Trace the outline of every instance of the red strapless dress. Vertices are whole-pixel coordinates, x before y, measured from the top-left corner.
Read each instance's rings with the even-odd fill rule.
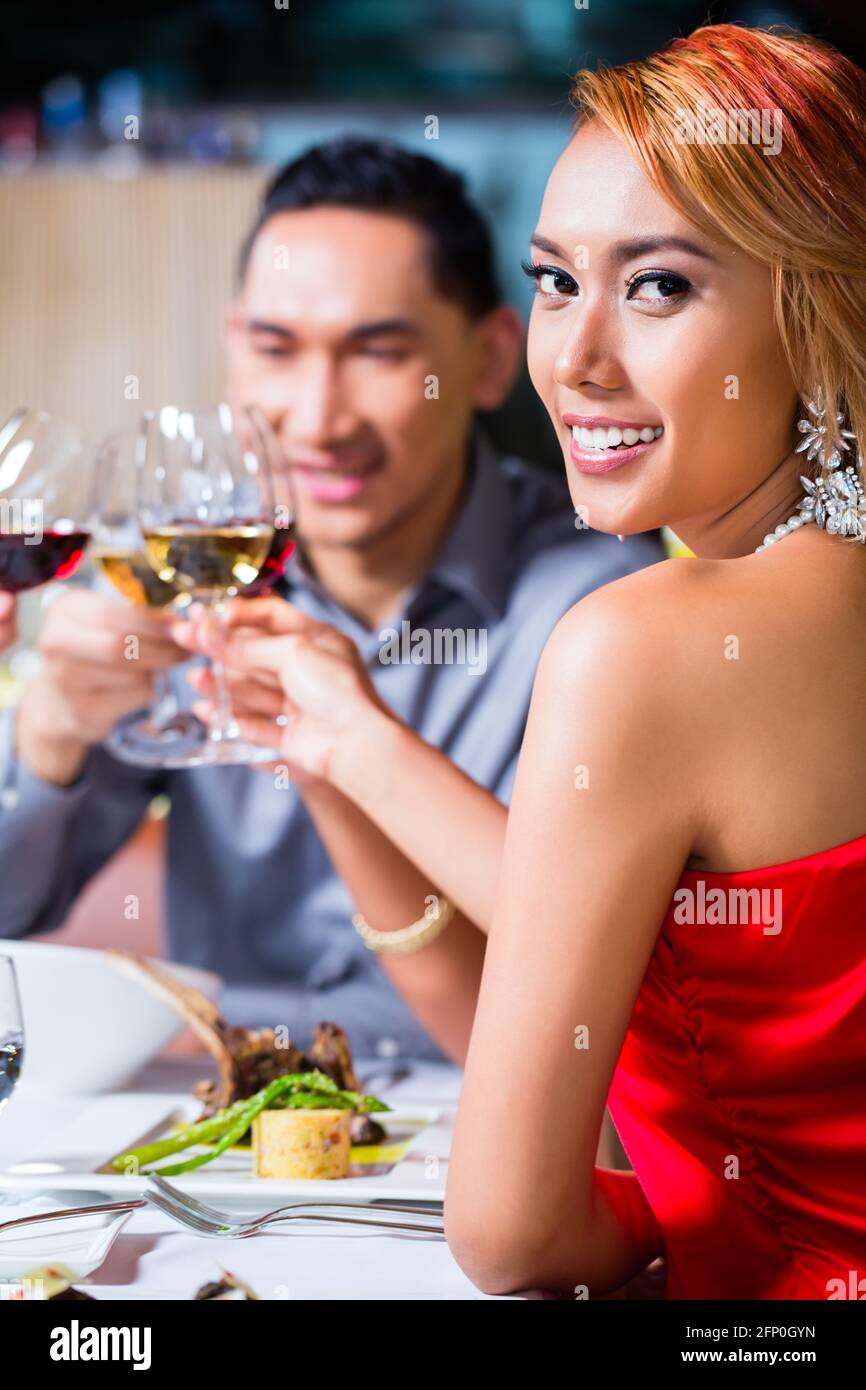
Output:
[[[627,1156],[665,1237],[668,1299],[866,1299],[866,840],[865,836],[842,846],[778,866],[740,873],[686,872],[679,886],[695,896],[675,895],[642,985],[609,1093],[609,1108]],[[781,931],[748,922],[757,916],[757,899],[747,914],[730,895],[736,889],[768,890],[761,921],[770,924],[773,903],[781,903]],[[690,900],[706,925],[684,922]],[[710,924],[722,913],[744,925]]]

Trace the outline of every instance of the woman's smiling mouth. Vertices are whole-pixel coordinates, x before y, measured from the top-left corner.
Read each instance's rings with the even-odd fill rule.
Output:
[[[572,436],[571,457],[576,467],[583,473],[604,473],[620,467],[647,451],[664,433],[662,425],[614,420],[604,417],[590,417],[567,415],[562,420],[570,427]]]

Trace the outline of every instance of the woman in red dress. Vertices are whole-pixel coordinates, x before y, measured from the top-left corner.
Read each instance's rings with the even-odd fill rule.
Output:
[[[578,129],[550,176],[527,269],[537,283],[529,343],[530,370],[560,438],[575,509],[589,526],[618,534],[669,524],[698,557],[664,562],[592,594],[559,622],[540,665],[509,821],[499,890],[460,1103],[446,1199],[448,1240],[469,1277],[491,1293],[538,1287],[604,1297],[664,1254],[669,1299],[866,1298],[866,524],[861,455],[866,428],[866,76],[831,48],[800,36],[714,25],[645,61],[577,78]],[[594,1164],[606,1101],[635,1171],[615,1174]]]

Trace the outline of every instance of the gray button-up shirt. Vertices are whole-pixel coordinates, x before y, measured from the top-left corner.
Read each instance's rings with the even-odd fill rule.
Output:
[[[167,900],[169,957],[216,971],[227,981],[221,1004],[229,1022],[247,1026],[286,1024],[293,1038],[305,1043],[318,1020],[333,1020],[347,1029],[357,1055],[371,1056],[392,1044],[404,1054],[441,1059],[442,1055],[350,925],[354,907],[295,788],[242,765],[149,772],[125,766],[100,747],[91,750],[80,778],[68,788],[49,785],[21,763],[12,770],[20,794],[16,808],[0,810],[0,937],[20,937],[59,926],[83,886],[134,831],[155,793],[169,793]],[[498,460],[483,441],[476,446],[461,508],[428,574],[411,591],[402,610],[382,629],[371,632],[330,598],[293,557],[280,590],[302,609],[352,636],[384,701],[426,740],[442,748],[461,769],[508,803],[535,672],[546,639],[558,619],[588,591],[663,557],[655,537],[618,540],[577,527],[565,484],[514,459]],[[0,777],[13,757],[9,711],[0,726]],[[179,670],[177,689],[186,704],[193,697]]]

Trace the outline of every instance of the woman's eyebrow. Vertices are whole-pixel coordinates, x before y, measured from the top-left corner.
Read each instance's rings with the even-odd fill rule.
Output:
[[[685,238],[674,236],[649,236],[624,240],[613,243],[609,249],[609,256],[618,262],[623,263],[654,252],[676,250],[711,261],[716,259],[710,251]],[[531,246],[567,262],[570,258],[568,254],[556,243],[538,233],[534,233],[530,241]]]
[[[717,258],[708,250],[685,238],[674,236],[650,236],[619,241],[611,245],[609,255],[618,262],[624,262],[642,257],[653,252],[676,250],[714,262]]]
[[[566,253],[555,243],[536,232],[532,236],[530,240],[530,245],[540,250],[564,260],[568,259]]]

